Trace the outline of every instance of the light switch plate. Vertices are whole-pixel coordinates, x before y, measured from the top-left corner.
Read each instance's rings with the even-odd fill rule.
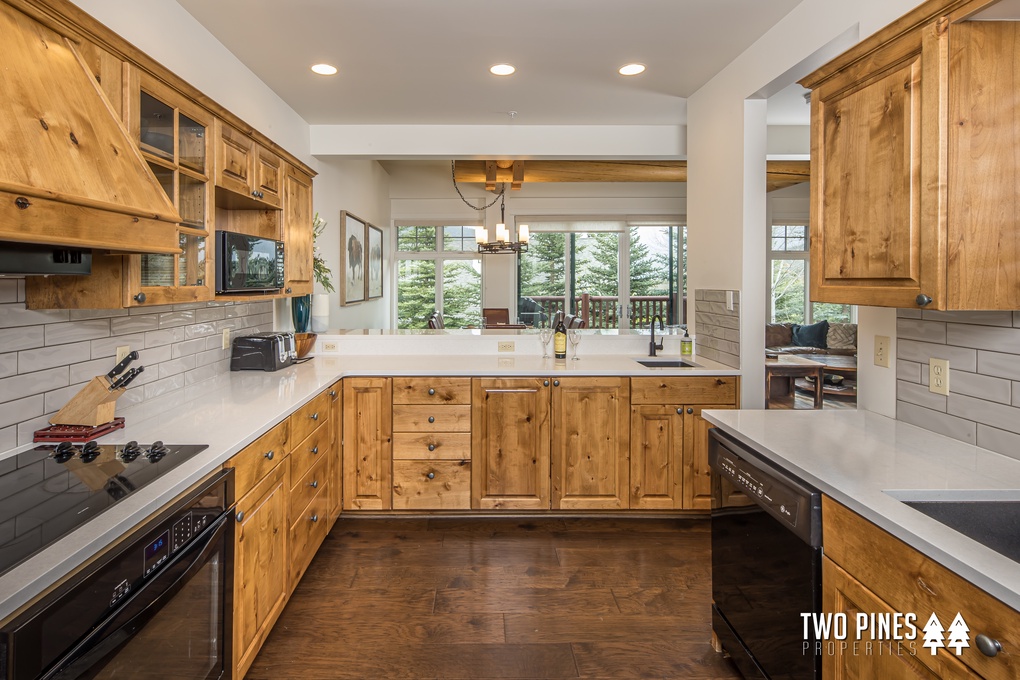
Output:
[[[949,395],[949,364],[948,360],[931,358],[929,362],[929,388],[930,392],[947,396]]]
[[[118,365],[131,351],[130,346],[125,345],[117,347],[116,352],[116,357],[115,361]]]
[[[890,336],[880,336],[876,335],[874,349],[874,365],[887,368],[890,367]]]

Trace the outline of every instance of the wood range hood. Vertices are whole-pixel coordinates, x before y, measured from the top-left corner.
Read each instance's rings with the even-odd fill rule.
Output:
[[[488,190],[496,191],[496,184],[509,183],[512,189],[520,189],[524,182],[687,182],[687,161],[591,161],[557,160],[459,160],[455,162],[455,179],[459,182],[484,182]],[[767,192],[810,180],[810,161],[767,161]]]
[[[0,241],[44,244],[140,253],[179,253],[177,230],[169,226],[180,221],[179,214],[155,178],[100,87],[87,68],[74,42],[5,2],[0,2],[0,59],[4,65],[0,70],[0,201]]]

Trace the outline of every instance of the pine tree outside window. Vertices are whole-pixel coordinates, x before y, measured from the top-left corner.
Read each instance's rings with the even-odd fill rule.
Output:
[[[856,322],[856,306],[833,303],[809,302],[810,265],[809,254],[809,230],[806,221],[784,220],[774,222],[770,227],[770,234],[767,270],[770,277],[770,288],[768,317],[772,323],[789,323],[808,324],[825,319],[831,322],[851,323]]]
[[[435,309],[443,315],[446,329],[481,327],[481,296],[482,262],[476,250],[474,239],[474,228],[469,226],[397,224],[397,327],[401,329],[422,329],[427,327],[428,318]]]

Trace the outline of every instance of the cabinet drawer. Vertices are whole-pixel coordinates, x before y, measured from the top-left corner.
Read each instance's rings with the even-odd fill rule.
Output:
[[[328,388],[292,414],[290,418],[291,426],[291,441],[301,441],[320,425],[329,419],[331,399]]]
[[[433,509],[440,510],[461,509],[466,510],[470,509],[470,490],[471,474],[469,461],[398,460],[393,462],[393,509]]]
[[[299,513],[304,509],[319,490],[328,484],[328,458],[321,456],[302,477],[291,473],[290,506],[290,514],[291,522],[295,521]]]
[[[631,403],[636,404],[736,404],[736,388],[737,378],[733,376],[718,376],[716,377],[699,377],[631,378]]]
[[[270,472],[278,466],[288,453],[289,423],[285,420],[234,455],[224,466],[234,468],[235,498],[242,498]]]
[[[393,404],[471,404],[471,387],[470,378],[393,378]]]
[[[328,505],[329,493],[327,487],[321,487],[307,506],[296,516],[290,530],[290,590],[293,591],[328,532]]]
[[[425,433],[401,432],[393,434],[393,459],[467,460],[471,458],[471,432],[447,432]]]
[[[314,463],[321,459],[327,459],[330,442],[330,428],[326,425],[317,429],[291,450],[291,480],[298,479],[304,476]]]
[[[471,405],[445,405],[441,406],[421,405],[394,405],[393,410],[393,432],[470,432],[471,424]]]
[[[923,627],[933,611],[947,629],[957,613],[961,613],[969,629],[971,647],[964,648],[959,660],[985,678],[996,680],[1015,679],[1020,676],[1015,662],[1020,650],[1020,614],[940,564],[828,497],[823,495],[823,535],[825,555],[898,612],[914,612],[918,617],[917,627]],[[1003,650],[995,657],[984,656],[972,641],[979,633],[998,640]]]

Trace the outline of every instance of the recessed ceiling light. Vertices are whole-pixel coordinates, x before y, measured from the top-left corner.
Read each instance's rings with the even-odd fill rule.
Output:
[[[515,67],[509,64],[496,64],[489,69],[492,74],[501,76],[505,76],[513,74],[516,71]]]
[[[645,65],[637,63],[633,63],[622,66],[619,70],[620,75],[628,76],[637,75],[643,73],[646,69]]]
[[[337,73],[339,69],[329,64],[322,63],[311,66],[311,70],[317,74],[322,75],[333,75]]]

